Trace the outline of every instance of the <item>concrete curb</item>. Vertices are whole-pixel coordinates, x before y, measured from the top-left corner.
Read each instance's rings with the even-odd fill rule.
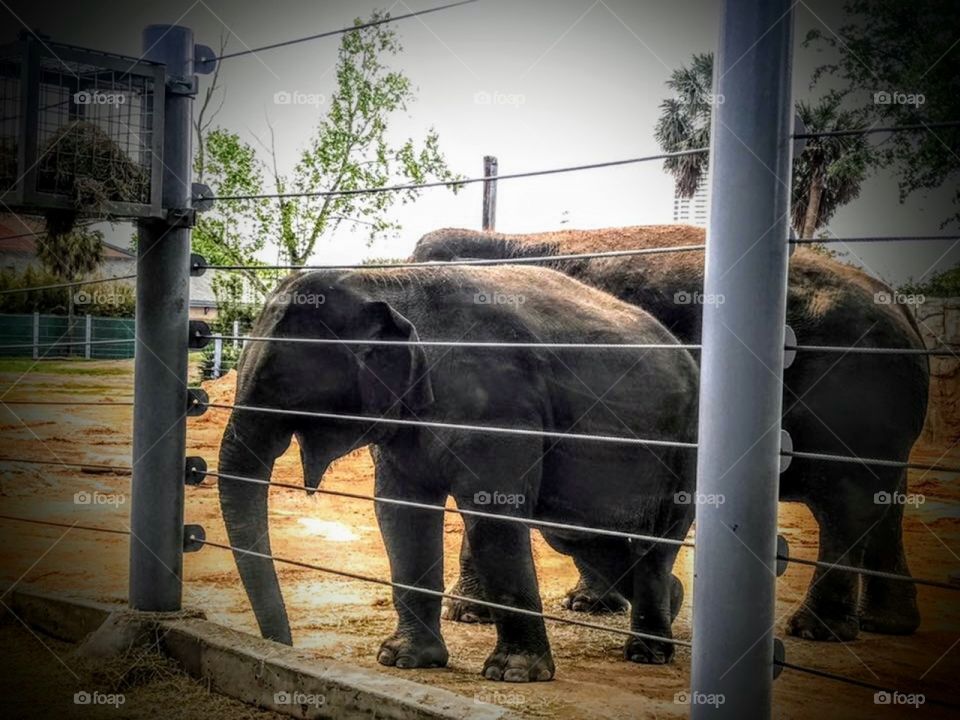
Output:
[[[244,702],[298,718],[329,718],[394,720],[519,720],[517,715],[500,706],[474,701],[461,695],[376,671],[334,661],[319,659],[306,652],[221,626],[206,620],[179,615],[168,619],[155,619],[163,652],[179,662],[190,675],[208,682],[213,690]],[[103,625],[116,612],[129,612],[124,605],[113,605],[18,588],[11,593],[8,605],[20,620],[52,636],[70,642],[80,642]]]

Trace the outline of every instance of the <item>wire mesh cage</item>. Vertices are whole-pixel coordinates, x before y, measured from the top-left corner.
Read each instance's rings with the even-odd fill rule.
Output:
[[[48,42],[31,36],[0,48],[0,198],[6,210],[30,214],[47,214],[63,211],[82,217],[102,218],[160,216],[161,212],[161,185],[165,72],[163,66],[141,60]]]

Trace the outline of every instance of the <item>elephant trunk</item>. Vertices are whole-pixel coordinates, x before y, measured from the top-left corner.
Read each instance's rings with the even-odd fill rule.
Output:
[[[267,508],[269,486],[220,478],[218,486],[222,514],[231,546],[235,548],[234,555],[241,579],[255,614],[262,636],[289,645],[293,643],[287,614],[273,560],[237,551],[244,550],[263,555],[271,555]],[[224,436],[219,457],[219,469],[221,473],[269,481],[275,460],[290,439],[264,438],[263,427],[243,433],[240,420],[235,415],[231,419]]]

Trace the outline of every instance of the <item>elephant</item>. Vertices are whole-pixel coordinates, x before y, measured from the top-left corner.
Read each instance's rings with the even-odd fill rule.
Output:
[[[306,489],[317,490],[329,463],[364,445],[374,446],[376,514],[389,559],[398,622],[396,632],[381,643],[379,663],[402,668],[444,666],[449,658],[440,630],[444,512],[383,502],[390,499],[442,506],[451,495],[460,509],[641,534],[643,539],[589,534],[575,528],[546,528],[542,534],[552,547],[596,568],[605,582],[633,599],[632,631],[624,646],[626,660],[661,664],[671,660],[674,580],[670,570],[694,515],[688,499],[695,483],[695,454],[687,445],[697,430],[698,372],[695,360],[683,347],[547,350],[525,347],[445,347],[422,342],[419,337],[463,342],[677,344],[677,340],[647,313],[547,268],[435,268],[308,272],[290,276],[270,295],[252,333],[269,341],[248,342],[239,361],[235,401],[220,445],[218,485],[222,514],[239,573],[263,636],[291,645],[291,630],[269,547],[267,485],[275,461],[297,436]],[[488,601],[527,610],[528,614],[494,611],[498,642],[482,668],[485,678],[514,682],[550,680],[555,671],[542,616],[542,610],[528,524],[466,514],[463,518],[474,570]],[[505,429],[497,434],[464,430],[463,423]],[[596,441],[582,435],[620,436],[617,441]],[[295,338],[328,339],[326,343],[283,342]],[[411,425],[410,420],[447,424],[440,427]],[[278,408],[294,414],[264,413],[263,408]],[[414,592],[414,584],[435,594]]]
[[[928,395],[929,367],[925,355],[832,354],[802,351],[785,371],[782,422],[797,450],[906,461],[924,425]],[[806,504],[819,524],[819,560],[909,576],[902,536],[903,504],[895,501],[906,493],[907,474],[905,469],[794,458],[788,470],[780,476],[780,500]],[[916,320],[887,286],[855,268],[801,244],[792,255],[789,265],[787,319],[801,344],[924,349]],[[555,268],[651,313],[684,343],[700,343],[703,298],[704,252],[681,252],[545,262],[541,265]],[[788,621],[787,632],[804,639],[850,641],[861,631],[900,635],[913,634],[920,624],[914,583],[818,568],[801,605]],[[655,225],[514,235],[449,228],[430,232],[420,239],[411,257],[412,261],[448,261],[471,258],[514,258],[704,244],[704,229],[685,225]],[[592,569],[586,569],[565,602],[574,609],[618,609],[626,605],[622,596],[599,589]],[[468,603],[448,602],[444,611],[448,619],[486,620],[484,608]],[[469,547],[464,546],[459,587],[474,586]]]

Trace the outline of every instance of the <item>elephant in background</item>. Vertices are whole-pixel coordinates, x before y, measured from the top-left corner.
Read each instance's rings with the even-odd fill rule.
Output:
[[[236,405],[367,416],[370,423],[233,409],[221,443],[219,497],[229,540],[233,547],[269,556],[268,487],[229,479],[230,475],[269,480],[276,458],[298,437],[306,487],[316,489],[331,462],[360,446],[374,445],[376,496],[441,506],[452,495],[460,508],[683,540],[692,522],[693,508],[683,497],[693,491],[695,454],[688,448],[515,434],[492,434],[390,423],[397,420],[422,420],[546,431],[690,442],[696,431],[697,365],[683,348],[551,351],[525,348],[445,347],[380,343],[426,339],[529,342],[677,343],[671,334],[645,312],[554,271],[542,268],[457,268],[440,266],[414,270],[321,271],[291,276],[273,293],[255,324],[254,335],[275,339],[247,345],[238,365]],[[605,583],[633,600],[632,630],[670,639],[675,583],[671,573],[678,546],[552,529],[542,533],[551,546],[594,568]],[[463,517],[476,579],[488,600],[536,612],[542,608],[527,525],[470,515]],[[376,511],[395,583],[443,591],[443,512],[378,503]],[[379,663],[404,668],[445,666],[449,656],[440,631],[441,598],[396,587],[397,631],[381,644]],[[519,682],[551,679],[555,669],[542,617],[494,611],[498,642],[482,668],[487,679]],[[288,644],[293,641],[277,575],[271,559],[234,551],[239,572],[263,635]],[[673,644],[630,636],[623,649],[627,660],[663,664],[673,656]],[[284,343],[283,338],[370,340],[360,345]]]
[[[880,356],[802,352],[784,373],[783,424],[798,450],[906,461],[925,421],[930,370],[925,355]],[[806,503],[820,526],[819,560],[909,576],[902,538],[903,504],[888,501],[906,494],[907,473],[901,469],[795,458],[780,480],[780,500]],[[786,319],[802,344],[920,349],[924,347],[914,315],[893,301],[893,290],[859,270],[801,245],[790,260]],[[702,320],[704,253],[684,252],[560,261],[543,263],[650,312],[684,343],[699,343]],[[788,621],[788,632],[807,639],[849,641],[863,631],[892,634],[912,634],[921,623],[913,583],[817,568],[802,606]],[[447,261],[470,258],[514,258],[704,244],[705,230],[687,225],[661,225],[515,235],[448,228],[423,235],[411,258],[416,261]],[[600,586],[588,567],[566,602],[575,609],[623,607],[624,599]],[[445,611],[451,619],[485,619],[485,610],[472,604],[450,603]],[[464,548],[460,585],[473,585],[468,548]]]

